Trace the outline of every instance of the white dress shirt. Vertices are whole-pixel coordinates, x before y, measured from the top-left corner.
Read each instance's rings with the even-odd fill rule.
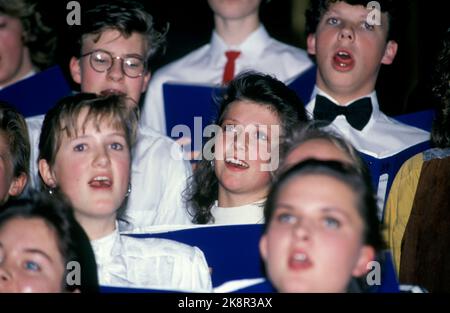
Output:
[[[376,158],[385,158],[396,154],[416,144],[429,140],[430,134],[424,130],[404,124],[389,117],[380,111],[376,93],[375,91],[366,96],[371,98],[372,104],[372,114],[367,125],[360,131],[351,126],[343,115],[339,115],[328,127],[333,130],[339,133],[353,144],[355,148],[359,151]],[[318,94],[324,96],[335,103],[339,103],[316,86],[313,92],[311,100],[306,107],[306,110],[312,119],[315,105],[315,96]],[[349,102],[343,106],[349,105]]]
[[[242,54],[236,59],[235,68],[235,74],[250,69],[269,74],[284,82],[289,81],[308,68],[313,64],[304,50],[279,42],[270,36],[262,25],[254,32],[239,46],[227,46],[223,40],[214,30],[210,43],[203,46],[191,52],[185,56],[165,66],[156,72],[150,81],[143,108],[141,119],[142,124],[153,128],[162,133],[166,134],[166,127],[162,85],[167,82],[186,83],[208,85],[214,85],[221,84],[225,65],[227,61],[225,54],[226,50],[239,50]]]
[[[202,251],[197,248],[171,240],[156,238],[135,238],[119,234],[117,229],[106,237],[91,241],[96,260],[100,286],[106,286],[139,288],[196,292],[212,292],[212,284],[209,269]]]
[[[182,195],[187,185],[187,178],[193,173],[189,162],[183,160],[181,147],[171,139],[147,127],[139,127],[137,141],[132,151],[131,192],[129,196],[124,218],[129,222],[125,229],[130,230],[134,228],[165,224],[191,224],[191,218],[188,213],[187,206]],[[26,119],[30,136],[31,152],[30,165],[31,187],[39,188],[40,182],[37,163],[39,150],[39,138],[44,116],[40,115]]]
[[[264,204],[265,200],[235,207],[219,207],[217,200],[211,209],[211,212],[214,218],[214,224],[222,224],[226,225],[235,224],[260,224],[264,223]]]

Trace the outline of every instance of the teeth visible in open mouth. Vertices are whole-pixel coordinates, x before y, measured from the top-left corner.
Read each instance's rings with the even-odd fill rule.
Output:
[[[302,253],[298,253],[294,255],[294,260],[300,262],[304,262],[308,259],[307,258],[306,254]]]
[[[89,184],[92,187],[110,187],[112,184],[111,179],[105,176],[97,176],[90,181]]]
[[[341,51],[340,51],[336,54],[340,57],[349,58],[350,56],[347,52]]]
[[[244,168],[248,168],[249,167],[248,164],[244,163],[245,162],[232,158],[227,158],[225,161],[225,162],[233,164]]]

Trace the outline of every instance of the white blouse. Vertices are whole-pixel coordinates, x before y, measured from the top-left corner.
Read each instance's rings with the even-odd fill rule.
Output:
[[[135,238],[120,234],[117,229],[106,237],[91,241],[96,259],[100,286],[128,287],[193,292],[211,292],[212,286],[209,269],[202,251],[196,247],[192,247],[175,241],[157,238]]]
[[[244,205],[235,207],[219,207],[217,200],[211,209],[211,212],[214,218],[214,224],[260,224],[264,223],[264,204],[265,200],[260,201]]]

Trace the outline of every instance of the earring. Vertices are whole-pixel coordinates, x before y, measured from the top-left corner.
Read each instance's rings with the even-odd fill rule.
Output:
[[[49,188],[48,190],[48,194],[51,196],[53,196],[55,192],[55,188],[51,187],[53,188]]]
[[[129,183],[129,184],[126,195],[124,196],[127,197],[130,195],[132,187],[131,189],[131,183]]]

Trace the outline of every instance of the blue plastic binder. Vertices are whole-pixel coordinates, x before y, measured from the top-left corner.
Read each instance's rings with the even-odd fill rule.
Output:
[[[234,225],[203,227],[152,234],[146,234],[132,235],[133,237],[142,238],[152,237],[169,239],[181,242],[192,246],[196,246],[203,251],[208,264],[212,269],[212,283],[214,287],[218,286],[227,281],[246,278],[252,278],[263,277],[263,266],[259,251],[259,240],[263,232],[263,225],[258,224],[252,225]]]
[[[297,95],[302,101],[305,106],[309,103],[316,81],[317,67],[314,65],[308,69],[304,72],[298,75],[295,79],[288,83],[288,87],[295,91]]]
[[[15,107],[26,117],[44,114],[57,103],[57,101],[63,97],[71,94],[71,89],[64,76],[59,66],[54,66],[5,88],[0,91],[0,100],[5,101]]]
[[[223,88],[218,86],[196,85],[177,83],[164,83],[163,88],[164,106],[166,122],[166,132],[168,136],[177,139],[182,136],[178,133],[173,131],[177,125],[186,125],[192,134],[197,130],[203,130],[208,125],[216,120],[219,110],[218,104],[215,100],[222,94]],[[315,84],[316,72],[316,67],[313,66],[293,80],[288,86],[296,92],[305,105],[309,102],[309,99]]]
[[[164,232],[153,234],[137,234],[129,235],[138,238],[150,238],[148,237],[170,239],[200,248],[204,253],[208,264],[212,269],[212,281],[213,287],[217,287],[228,281],[253,278],[261,278],[266,277],[264,271],[263,262],[260,256],[259,249],[259,240],[263,233],[263,225],[258,224],[242,225],[211,226]],[[381,261],[381,285],[370,288],[369,292],[394,292],[398,291],[398,285],[395,271],[389,253],[383,253],[383,257]],[[239,292],[274,292],[273,287],[266,280],[266,282],[237,291]],[[145,292],[145,290],[135,289],[125,290],[110,288],[103,288],[103,292]],[[147,292],[154,292],[151,289]]]
[[[165,107],[166,131],[168,136],[174,138],[181,138],[180,134],[176,132],[176,126],[184,125],[188,127],[193,137],[195,130],[203,132],[205,127],[215,121],[219,111],[219,107],[215,100],[221,93],[223,89],[219,87],[170,83],[163,84],[163,91]]]

